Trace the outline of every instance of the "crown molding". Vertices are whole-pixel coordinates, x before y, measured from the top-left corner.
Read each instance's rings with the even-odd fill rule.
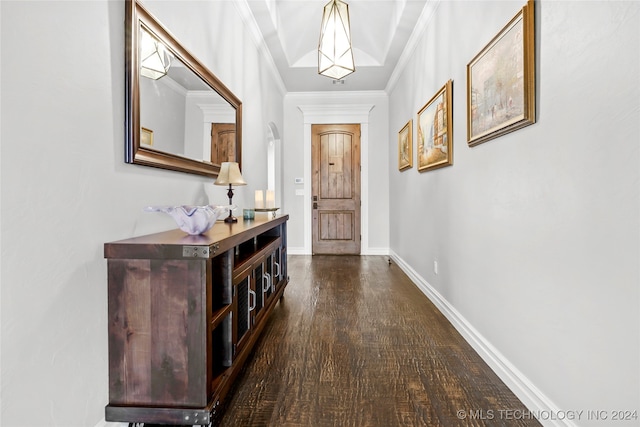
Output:
[[[371,90],[367,91],[321,91],[299,92],[289,92],[286,94],[286,98],[299,102],[310,101],[315,102],[319,99],[326,100],[333,100],[356,99],[360,101],[371,99],[388,98],[388,93],[383,90]]]
[[[409,39],[389,79],[385,88],[385,93],[391,93],[395,87],[402,73],[410,60],[411,59],[421,37],[434,15],[436,10],[440,4],[442,0],[431,0],[426,3]]]
[[[241,18],[246,28],[249,32],[253,41],[257,48],[264,58],[267,64],[269,70],[276,83],[281,95],[285,95],[287,91],[286,87],[271,55],[257,23],[252,13],[248,4],[248,0],[235,0],[233,3]]]

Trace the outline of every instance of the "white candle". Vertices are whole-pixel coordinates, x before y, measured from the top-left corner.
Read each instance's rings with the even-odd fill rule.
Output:
[[[255,207],[256,209],[260,209],[264,208],[264,204],[263,191],[261,190],[256,190],[255,193]]]
[[[272,190],[267,190],[266,193],[266,208],[275,208],[275,198],[274,191]]]

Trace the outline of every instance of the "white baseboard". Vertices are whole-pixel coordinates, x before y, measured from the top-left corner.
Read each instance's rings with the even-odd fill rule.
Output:
[[[389,256],[389,248],[363,248],[361,255],[378,255]],[[303,247],[288,247],[286,252],[290,255],[310,255],[312,254]]]
[[[303,247],[294,247],[288,246],[287,249],[287,254],[290,255],[312,255]]]
[[[434,304],[489,366],[509,388],[523,403],[532,414],[537,417],[544,426],[551,427],[576,427],[575,423],[567,419],[558,419],[557,415],[562,413],[559,408],[489,342],[436,290],[410,266],[393,251],[390,251],[390,257],[405,273],[413,282]]]
[[[98,422],[95,427],[128,427],[129,423],[113,422],[107,422],[104,418]]]
[[[387,248],[374,248],[368,247],[370,248],[366,248],[362,251],[362,255],[375,255],[388,256],[389,254],[389,249]]]

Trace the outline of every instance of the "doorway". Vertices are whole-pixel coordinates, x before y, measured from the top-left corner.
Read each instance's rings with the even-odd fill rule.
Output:
[[[223,162],[237,162],[235,149],[236,145],[236,127],[235,123],[211,123],[211,163],[220,164]]]
[[[312,140],[312,254],[328,254],[359,255],[361,251],[361,191],[360,124],[315,124],[311,126]]]

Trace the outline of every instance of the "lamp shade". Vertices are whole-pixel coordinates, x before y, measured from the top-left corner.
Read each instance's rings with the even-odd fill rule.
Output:
[[[140,74],[151,79],[157,80],[167,74],[172,60],[173,56],[167,49],[164,44],[159,41],[146,31],[147,30],[141,29],[140,46]]]
[[[324,6],[321,28],[318,52],[318,70],[319,74],[335,79],[340,79],[345,76],[354,72],[355,68],[352,49],[348,5],[344,2],[340,0],[332,0]]]
[[[216,185],[228,185],[241,186],[247,184],[243,178],[240,171],[238,162],[222,162],[221,165],[220,171],[216,180],[214,183]]]

